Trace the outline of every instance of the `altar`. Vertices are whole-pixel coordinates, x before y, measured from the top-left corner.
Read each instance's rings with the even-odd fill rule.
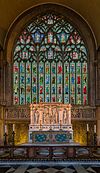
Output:
[[[38,104],[31,104],[30,107],[30,115],[29,134],[29,143],[36,144],[57,144],[72,143],[73,141],[73,131],[71,121],[71,106],[70,104],[54,103],[40,103]]]

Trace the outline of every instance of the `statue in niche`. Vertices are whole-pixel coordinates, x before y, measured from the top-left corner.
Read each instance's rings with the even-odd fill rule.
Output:
[[[39,124],[39,118],[40,116],[38,111],[36,110],[34,113],[34,124]]]
[[[56,124],[60,123],[59,122],[59,115],[57,109],[56,111]]]
[[[45,113],[43,111],[42,116],[42,124],[46,123],[45,122]]]
[[[53,109],[52,114],[52,120],[54,124],[58,124],[59,120],[57,109]]]
[[[69,124],[69,120],[68,111],[65,109],[63,112],[63,123],[65,124]]]

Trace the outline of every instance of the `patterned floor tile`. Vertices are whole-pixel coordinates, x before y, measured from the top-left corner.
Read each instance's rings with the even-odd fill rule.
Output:
[[[57,171],[57,169],[53,168],[52,168],[45,169],[45,172],[48,173],[56,173]]]
[[[77,172],[78,173],[88,173],[88,172],[83,166],[79,165],[80,166],[74,165],[74,167]]]
[[[10,173],[15,171],[15,168],[12,167],[6,171],[6,173]]]
[[[96,173],[97,172],[90,167],[88,167],[87,170],[92,173]]]
[[[64,168],[60,171],[63,171],[65,173],[74,173],[76,171],[73,169],[68,168]]]
[[[13,172],[16,173],[25,173],[26,169],[27,171],[28,166],[20,166]]]
[[[32,168],[26,171],[29,173],[39,173],[41,170],[42,169],[36,168]]]

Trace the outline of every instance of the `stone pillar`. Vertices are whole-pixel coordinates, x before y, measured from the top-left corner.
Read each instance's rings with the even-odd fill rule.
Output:
[[[96,67],[96,105],[99,106],[100,106],[100,47],[99,47],[97,52],[97,56]]]
[[[4,139],[4,135],[3,137],[4,133],[4,128],[3,121],[0,120],[0,145],[3,145]]]
[[[96,111],[97,123],[97,145],[100,146],[100,107],[97,107]]]

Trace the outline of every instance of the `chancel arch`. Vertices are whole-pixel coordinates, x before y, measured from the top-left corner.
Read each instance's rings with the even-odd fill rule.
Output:
[[[29,104],[33,103],[48,102],[52,102],[71,103],[77,111],[73,110],[73,120],[78,118],[82,119],[83,117],[85,121],[92,119],[91,118],[89,113],[90,111],[93,119],[95,112],[95,68],[94,64],[95,58],[95,44],[93,36],[91,31],[88,25],[83,18],[73,11],[65,7],[56,4],[45,4],[30,9],[25,12],[17,18],[10,28],[9,32],[6,38],[5,45],[6,50],[5,53],[5,57],[8,63],[6,70],[7,75],[5,76],[6,80],[6,85],[5,89],[6,93],[6,99],[8,107],[12,105],[14,112],[14,107],[22,109],[25,105],[27,108]]]

